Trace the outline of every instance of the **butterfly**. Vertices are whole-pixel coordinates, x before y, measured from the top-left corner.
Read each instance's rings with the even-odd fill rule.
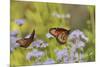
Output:
[[[16,43],[19,43],[20,45],[20,47],[22,47],[26,48],[33,42],[35,33],[35,30],[33,30],[33,31],[29,38],[23,38],[16,41]]]
[[[67,40],[70,30],[69,30],[62,28],[50,28],[49,31],[50,34],[53,35],[60,44],[65,44]]]

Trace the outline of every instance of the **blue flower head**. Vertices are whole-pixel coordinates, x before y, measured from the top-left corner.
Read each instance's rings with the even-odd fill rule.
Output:
[[[16,37],[19,32],[18,30],[15,30],[10,32],[10,36]]]
[[[25,20],[23,19],[18,19],[14,21],[17,23],[15,24],[19,24],[17,25],[22,26],[24,24]]]

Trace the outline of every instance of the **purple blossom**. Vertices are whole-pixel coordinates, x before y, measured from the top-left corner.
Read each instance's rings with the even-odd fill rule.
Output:
[[[64,50],[55,50],[56,55],[57,57],[57,61],[61,61],[65,58],[68,59],[68,53],[67,48],[62,49]],[[65,61],[65,60],[64,59],[64,61]],[[66,60],[66,62],[67,62],[67,61]]]
[[[42,64],[54,64],[56,62],[52,59],[48,59]]]
[[[73,39],[74,41],[75,39],[75,44],[77,39],[78,40],[84,41],[82,40],[88,41],[88,39],[82,31],[78,30],[74,30],[69,36],[69,40],[70,40],[74,43]]]
[[[83,41],[88,41],[88,39],[82,31],[78,30],[75,30],[69,35],[68,39],[73,47],[73,45],[76,45],[76,48],[80,48],[83,47],[81,48],[85,47],[85,42]]]
[[[39,51],[35,49],[32,51],[27,53],[26,59],[29,60],[31,60],[32,57],[37,58],[42,58],[40,57],[44,56],[44,52],[43,51]]]
[[[41,40],[36,40],[38,41],[34,41],[32,44],[32,46],[34,46],[38,48],[42,46],[40,45],[44,42]]]
[[[10,47],[11,53],[15,48],[19,47],[19,44],[15,42],[17,41],[15,40],[21,39],[16,37],[11,36],[10,39]]]
[[[41,48],[46,48],[48,45],[48,43],[43,41],[44,40],[36,40],[38,41],[34,41],[30,47],[34,47]]]
[[[10,32],[10,36],[16,37],[19,32],[18,30],[15,30]]]
[[[68,39],[70,41],[70,44],[71,44],[71,51],[70,51],[70,62],[80,61],[83,57],[81,57],[81,55],[83,56],[83,54],[80,55],[80,53],[78,53],[78,49],[80,49],[81,52],[83,52],[83,49],[85,47],[85,42],[87,42],[88,41],[88,38],[86,37],[85,34],[81,31],[80,30],[75,30],[69,35]],[[78,58],[81,58],[81,59]],[[79,55],[80,55],[80,56]]]
[[[64,57],[64,63],[68,63],[69,62],[68,57]]]
[[[17,25],[22,26],[24,24],[25,20],[26,19],[17,19],[15,20],[16,24],[19,24]]]
[[[29,60],[31,60],[32,56],[32,53],[30,52],[28,53],[27,54],[26,59]]]

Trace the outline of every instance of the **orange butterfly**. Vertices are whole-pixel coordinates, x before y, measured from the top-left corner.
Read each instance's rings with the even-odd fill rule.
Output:
[[[20,48],[21,47],[27,48],[32,42],[34,39],[35,31],[34,29],[30,37],[29,38],[25,38],[17,40],[17,41],[15,42],[20,44]]]
[[[63,28],[50,28],[49,31],[49,33],[53,35],[55,38],[56,36],[57,41],[61,44],[65,44],[67,40],[67,38],[69,34],[70,30],[67,30]]]

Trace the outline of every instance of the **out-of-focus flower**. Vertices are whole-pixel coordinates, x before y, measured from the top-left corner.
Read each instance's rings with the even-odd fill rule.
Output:
[[[54,60],[49,58],[49,59],[44,62],[43,64],[54,64],[56,62]]]
[[[48,43],[43,41],[44,40],[36,40],[38,41],[34,41],[31,46],[28,47],[33,47],[42,48],[46,48],[48,45]]]
[[[33,48],[34,46],[38,48],[42,46],[40,45],[44,42],[41,40],[36,40],[38,41],[34,41],[32,44]]]
[[[16,40],[21,39],[16,37],[11,36],[10,39],[10,49],[12,53],[14,49],[20,46],[18,45],[20,44],[16,43]]]
[[[78,49],[81,49],[80,52],[83,52],[83,48],[85,47],[85,42],[89,41],[88,40],[88,39],[82,31],[78,30],[75,30],[69,35],[68,40],[69,40],[71,45],[70,58],[70,62],[74,62],[79,61],[84,57],[79,56],[80,54],[79,52],[78,54]],[[82,56],[84,55],[82,54],[81,54]],[[81,59],[78,58],[82,57],[81,58]]]
[[[48,46],[48,43],[44,42],[46,43],[42,43],[41,48],[44,48]]]
[[[31,60],[32,56],[32,53],[30,52],[28,53],[27,54],[26,59],[29,60]]]
[[[84,60],[83,61],[84,57],[84,54],[82,53],[79,54],[80,58],[79,56],[79,62],[83,62]]]
[[[64,59],[64,63],[69,63],[68,56],[67,56],[62,59]]]
[[[59,18],[67,18],[67,19],[71,18],[71,15],[69,13],[65,14],[60,14],[56,12],[54,12],[53,11],[52,16]]]
[[[49,33],[47,33],[46,36],[48,38],[53,38],[55,36],[53,36]]]
[[[64,50],[55,50],[55,51],[57,58],[58,63],[60,60],[60,62],[63,61],[64,57],[65,58],[67,63],[68,59],[68,53],[67,48],[62,49]],[[65,63],[65,60],[64,61]]]
[[[18,30],[15,30],[10,32],[10,36],[16,37],[19,32]]]
[[[26,57],[27,60],[31,60],[32,57],[36,58],[40,58],[40,57],[44,56],[45,53],[43,51],[39,51],[35,49],[31,52],[28,52],[27,56]]]
[[[24,24],[25,20],[26,19],[17,19],[15,20],[16,24],[19,24],[17,25],[22,26]]]
[[[79,61],[79,56],[78,52],[75,52],[74,62],[75,60],[75,62]]]
[[[68,13],[64,16],[69,19],[70,17],[71,19],[71,14]]]
[[[68,38],[69,40],[72,44],[73,45],[75,45],[80,48],[80,47],[84,47],[85,45],[84,41],[82,40],[88,41],[88,39],[82,31],[78,30],[74,30],[69,36]]]

